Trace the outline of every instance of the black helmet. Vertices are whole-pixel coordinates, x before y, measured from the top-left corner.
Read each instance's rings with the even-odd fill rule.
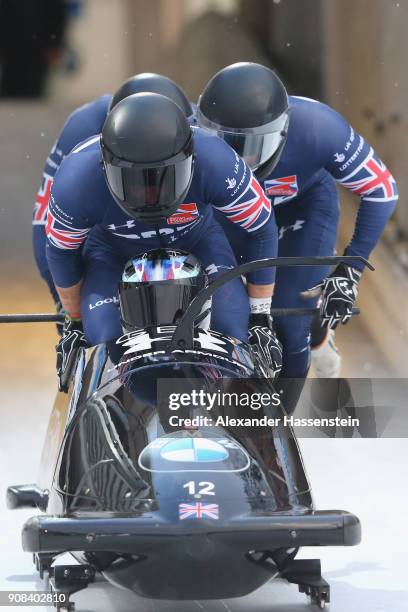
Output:
[[[111,110],[123,99],[133,94],[147,92],[160,94],[166,96],[178,105],[187,117],[193,115],[193,110],[189,101],[182,89],[172,80],[162,75],[154,73],[141,73],[127,79],[119,88],[114,95],[111,102],[109,111]]]
[[[136,219],[150,223],[155,223],[170,216],[184,199],[190,187],[193,171],[193,134],[187,119],[179,107],[167,97],[153,93],[140,93],[126,97],[114,107],[107,117],[102,130],[101,145],[107,183],[113,197],[126,214]]]
[[[122,323],[126,332],[151,326],[168,325],[175,324],[181,317],[197,293],[208,284],[208,278],[200,263],[196,257],[186,252],[172,249],[158,249],[139,255],[127,262],[122,277],[122,281],[119,285],[119,295]],[[206,305],[202,318],[208,313],[209,305]]]
[[[215,132],[233,148],[248,164],[255,172],[257,178],[264,178],[271,172],[278,162],[286,141],[289,118],[288,109],[288,97],[285,87],[273,71],[266,67],[255,63],[243,62],[230,65],[216,74],[205,87],[198,103],[197,120],[200,126]]]

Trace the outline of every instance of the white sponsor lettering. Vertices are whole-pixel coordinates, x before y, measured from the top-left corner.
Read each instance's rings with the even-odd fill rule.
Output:
[[[111,297],[99,300],[94,304],[89,304],[89,310],[93,311],[92,310],[98,307],[109,304],[119,304],[119,299],[115,296]]]
[[[363,148],[364,144],[364,140],[361,136],[360,138],[360,142],[354,154],[340,167],[340,171],[343,171],[347,169],[356,159],[361,152]]]
[[[247,175],[247,168],[245,165],[243,175],[238,185],[231,194],[232,199],[239,191],[242,185],[243,185]],[[250,183],[248,186],[249,187]],[[241,195],[243,195],[242,193]]]
[[[116,236],[123,238],[136,240],[143,239],[148,239],[153,238],[158,235],[155,230],[144,231],[139,234],[135,233],[129,234],[124,233],[124,234],[114,231],[120,228],[124,228],[128,229],[133,227],[134,221],[128,221],[126,225],[117,226],[111,223],[107,228]],[[158,229],[160,234],[169,236],[171,241],[177,240],[173,235],[176,232],[190,231],[194,227],[202,221],[202,217],[199,218],[192,222],[186,225],[175,226],[174,228],[167,227]]]

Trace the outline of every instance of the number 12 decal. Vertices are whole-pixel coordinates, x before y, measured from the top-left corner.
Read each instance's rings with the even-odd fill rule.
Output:
[[[190,495],[197,495],[195,494],[204,495],[215,495],[214,489],[215,487],[214,483],[206,481],[202,481],[197,484],[193,481],[190,481],[182,486],[187,489]]]

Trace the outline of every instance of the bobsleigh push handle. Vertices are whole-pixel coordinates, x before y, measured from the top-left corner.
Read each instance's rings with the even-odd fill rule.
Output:
[[[364,263],[368,269],[374,270],[374,267],[364,258],[360,256],[332,256],[328,257],[279,257],[253,261],[242,264],[218,277],[206,288],[202,290],[192,301],[177,326],[172,338],[170,345],[170,351],[183,350],[193,350],[194,334],[194,322],[199,315],[205,303],[221,286],[242,275],[262,269],[272,267],[306,266],[350,264],[358,261]]]
[[[0,323],[27,323],[50,322],[64,322],[65,314],[45,313],[36,313],[34,314],[6,314],[0,315]]]

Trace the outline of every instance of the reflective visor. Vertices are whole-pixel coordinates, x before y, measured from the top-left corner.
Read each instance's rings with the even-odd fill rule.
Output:
[[[162,255],[161,251],[146,253],[140,256],[135,257],[126,264],[122,277],[122,281],[131,283],[154,282],[192,278],[199,276],[202,272],[201,266],[195,257],[187,253],[166,249],[165,254]]]
[[[101,143],[106,179],[112,195],[121,208],[130,216],[143,220],[155,222],[172,214],[187,193],[191,183],[194,163],[193,148],[193,139],[192,135],[182,151],[171,158],[152,164],[145,164],[126,161],[115,156]]]
[[[289,113],[284,113],[272,122],[259,127],[244,129],[233,129],[220,126],[207,120],[202,113],[198,112],[197,117],[200,126],[214,133],[221,138],[234,149],[239,156],[243,158],[251,169],[256,170],[274,155],[279,148],[282,142],[286,139],[289,120]]]
[[[190,184],[192,172],[193,157],[190,156],[171,165],[157,167],[143,168],[136,166],[127,168],[118,166],[105,162],[105,168],[108,182],[112,192],[116,199],[132,208],[138,209],[148,206],[160,208],[169,206],[183,194]]]
[[[193,278],[159,282],[130,283],[124,282],[119,283],[119,298],[123,326],[127,331],[159,325],[171,325],[176,323],[181,317],[199,291],[205,284],[204,276]]]

